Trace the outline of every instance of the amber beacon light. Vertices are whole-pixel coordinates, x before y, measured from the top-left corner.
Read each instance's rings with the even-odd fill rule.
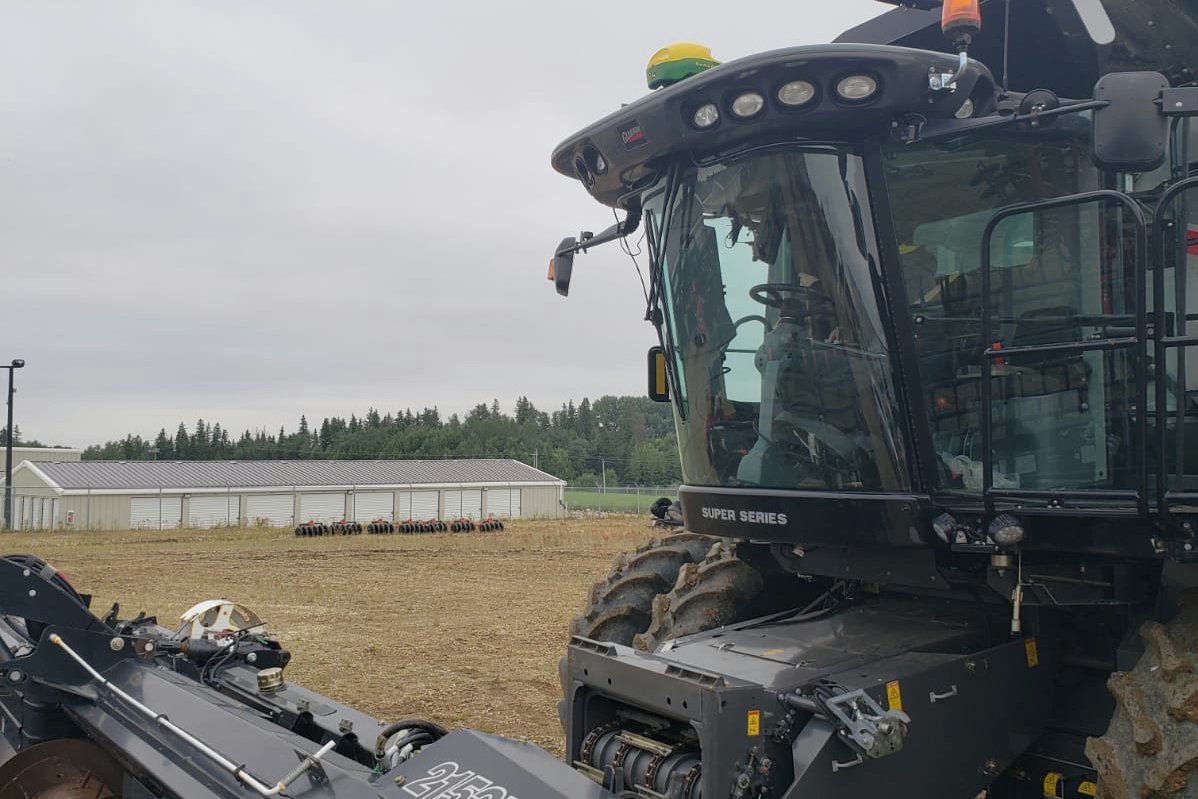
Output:
[[[959,42],[964,38],[966,42],[980,31],[982,23],[980,8],[980,0],[944,0],[942,10],[942,18],[941,25],[943,34],[948,38]]]

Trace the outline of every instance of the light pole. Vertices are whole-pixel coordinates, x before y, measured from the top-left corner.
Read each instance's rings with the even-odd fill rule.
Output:
[[[13,359],[9,365],[0,367],[9,371],[8,387],[6,449],[4,512],[4,522],[6,530],[12,530],[12,451],[14,435],[13,413],[14,377],[15,370],[25,366],[25,361],[21,359]]]

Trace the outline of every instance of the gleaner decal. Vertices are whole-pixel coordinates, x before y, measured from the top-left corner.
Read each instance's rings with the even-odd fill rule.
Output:
[[[640,124],[635,119],[623,124],[619,129],[618,133],[622,142],[626,149],[631,150],[647,144],[648,140],[644,130]]]
[[[505,788],[471,770],[462,770],[457,762],[448,761],[429,769],[425,776],[411,781],[403,786],[403,791],[418,799],[519,799]]]

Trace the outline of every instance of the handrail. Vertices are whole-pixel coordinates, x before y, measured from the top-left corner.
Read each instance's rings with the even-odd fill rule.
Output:
[[[1143,211],[1138,202],[1123,192],[1106,189],[1078,193],[1057,198],[1008,206],[995,212],[983,230],[980,268],[982,283],[982,341],[990,336],[993,320],[991,293],[992,283],[991,242],[994,231],[1001,222],[1016,215],[1107,200],[1118,203],[1131,212],[1136,224],[1135,279],[1137,291],[1143,292],[1147,273],[1147,231]],[[1137,411],[1135,423],[1141,450],[1137,457],[1137,481],[1136,502],[1141,514],[1147,515],[1147,378],[1146,367],[1147,345],[1147,313],[1142,301],[1136,306],[1134,339],[1118,340],[1121,346],[1140,345],[1134,348]],[[981,416],[983,457],[983,503],[988,514],[994,514],[993,399],[991,387],[993,360],[1003,354],[1014,353],[1027,348],[1013,348],[999,352],[987,346],[982,362]],[[1061,345],[1046,345],[1048,349],[1033,348],[1027,351],[1061,351],[1078,353],[1100,348],[1084,341]],[[1096,342],[1110,347],[1115,341]]]

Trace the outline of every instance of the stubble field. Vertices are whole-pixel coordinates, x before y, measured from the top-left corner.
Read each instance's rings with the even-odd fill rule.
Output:
[[[144,532],[11,534],[5,537],[4,553],[36,553],[67,573],[78,590],[94,595],[93,609],[100,613],[119,600],[124,618],[144,609],[172,628],[183,611],[199,600],[218,597],[237,601],[258,613],[293,656],[287,677],[384,719],[421,715],[451,726],[467,726],[527,739],[560,754],[561,736],[554,709],[558,698],[557,663],[565,648],[569,621],[583,606],[590,584],[604,576],[615,553],[633,549],[653,534],[643,516],[612,519],[517,521],[502,533],[296,538],[288,529],[182,530]]]

